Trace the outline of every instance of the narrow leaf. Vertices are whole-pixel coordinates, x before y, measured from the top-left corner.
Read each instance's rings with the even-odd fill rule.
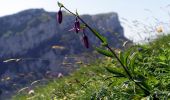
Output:
[[[98,32],[95,30],[93,30],[93,32],[102,42],[102,43],[104,46],[108,44],[107,41],[107,39]]]
[[[122,51],[119,52],[119,57],[122,63],[125,65],[124,60],[124,56]]]
[[[124,74],[118,71],[115,71],[117,70],[109,67],[105,67],[106,70],[111,73],[115,75],[115,77],[126,77]]]
[[[130,49],[126,51],[123,55],[124,55],[124,60],[125,66],[128,66],[129,62],[129,56],[130,56],[133,49],[134,48],[130,48]]]
[[[140,84],[147,90],[151,90],[151,87],[145,82],[141,82]]]
[[[104,55],[108,57],[113,57],[114,56],[110,51],[106,50],[105,50],[101,48],[95,47],[97,48],[95,48],[98,53],[99,51],[99,53]]]
[[[134,52],[130,57],[130,65],[129,65],[133,71],[134,68],[134,64],[138,53],[136,52]]]

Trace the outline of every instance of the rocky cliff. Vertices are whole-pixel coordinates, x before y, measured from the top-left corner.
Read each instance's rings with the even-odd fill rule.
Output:
[[[38,79],[44,78],[47,72],[51,72],[67,74],[68,72],[68,68],[65,68],[65,61],[73,63],[82,60],[80,59],[86,60],[81,56],[78,58],[72,57],[71,56],[69,60],[69,55],[80,55],[86,53],[86,56],[93,51],[92,45],[96,45],[100,44],[99,40],[95,37],[87,29],[86,34],[88,35],[90,44],[90,49],[86,49],[83,45],[81,41],[82,35],[81,33],[77,34],[73,32],[67,31],[72,28],[74,24],[75,18],[67,13],[64,12],[64,17],[63,22],[60,26],[56,21],[56,12],[47,12],[42,9],[29,9],[31,10],[26,10],[13,15],[2,17],[0,19],[0,75],[1,81],[0,86],[1,90],[8,91],[22,87],[22,85],[29,83]],[[82,18],[89,24],[96,29],[101,33],[108,38],[109,43],[114,47],[121,48],[122,42],[128,40],[124,36],[123,28],[120,24],[117,13],[105,13],[107,14],[89,15],[82,15]]]

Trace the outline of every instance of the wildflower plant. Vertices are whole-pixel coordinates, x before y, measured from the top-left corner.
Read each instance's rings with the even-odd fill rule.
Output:
[[[126,84],[130,83],[134,83],[134,86],[137,86],[137,90],[135,87],[134,91],[141,90],[144,97],[150,96],[150,97],[154,99],[158,98],[154,95],[156,95],[149,85],[147,84],[147,80],[143,74],[138,70],[135,70],[135,60],[137,56],[141,50],[136,50],[135,52],[131,52],[135,50],[132,49],[126,52],[121,52],[118,54],[112,49],[108,43],[106,38],[93,28],[82,19],[77,12],[75,13],[66,8],[63,4],[58,2],[58,6],[60,7],[58,14],[57,13],[58,19],[57,18],[58,22],[60,25],[62,21],[62,14],[61,9],[65,9],[68,12],[74,16],[75,16],[75,20],[73,29],[70,30],[72,30],[79,34],[83,33],[83,42],[86,48],[89,48],[89,44],[88,37],[85,32],[86,29],[89,29],[93,35],[97,37],[100,41],[101,43],[101,47],[95,47],[95,50],[101,54],[107,57],[109,57],[113,59],[116,59],[119,64],[121,67],[121,71],[116,69],[118,69],[119,68],[115,68],[105,67],[108,72],[112,73],[114,77],[123,78],[129,79],[128,80],[127,82],[126,80]]]

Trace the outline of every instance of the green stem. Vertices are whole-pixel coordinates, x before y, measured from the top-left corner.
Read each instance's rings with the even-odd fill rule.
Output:
[[[84,23],[87,28],[93,33],[95,33],[95,31],[84,21],[81,17],[70,11],[70,10],[63,6],[63,8],[75,16],[83,23]],[[99,39],[103,42],[101,43],[105,42],[100,38]]]
[[[127,68],[127,67],[124,66],[124,65],[118,57],[115,52],[111,49],[109,45],[104,46],[109,49],[116,58],[123,68],[131,80],[133,80],[133,79],[130,73]],[[87,28],[89,28],[90,31],[92,31],[92,33],[95,33],[93,29],[80,17],[72,12],[70,10],[63,6],[64,10],[65,9],[72,14],[77,17],[83,22],[81,23],[84,23]],[[100,39],[103,43],[104,41]]]
[[[126,66],[125,66],[119,58],[114,51],[115,50],[112,50],[110,46],[108,44],[104,46],[107,48],[108,48],[108,49],[115,57],[119,63],[120,63],[124,70],[127,74],[129,78],[129,80],[132,80],[134,82],[136,83],[135,84],[143,90],[146,95],[150,94],[150,91],[149,91],[143,87],[142,86],[141,84],[136,82],[134,80]],[[68,12],[72,14],[78,18],[79,18],[80,21],[85,24],[86,27],[94,34],[95,34],[95,31],[83,20],[80,16],[75,14],[76,13],[71,12],[70,10],[63,6],[64,9],[68,11]],[[103,44],[104,41],[103,40],[99,38]]]

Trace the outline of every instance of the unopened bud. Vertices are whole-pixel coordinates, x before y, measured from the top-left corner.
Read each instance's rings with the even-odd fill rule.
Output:
[[[62,22],[62,16],[63,18],[62,14],[61,7],[60,9],[57,16],[58,23],[61,24]]]

